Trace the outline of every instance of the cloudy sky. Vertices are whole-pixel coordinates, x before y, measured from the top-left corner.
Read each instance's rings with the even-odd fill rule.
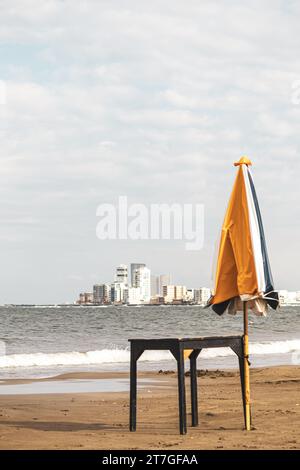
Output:
[[[296,0],[238,2],[165,0],[148,2],[139,0],[0,0],[0,68],[1,196],[0,201],[1,233],[0,303],[55,302],[73,301],[81,290],[90,290],[93,283],[113,280],[114,266],[120,263],[145,262],[156,273],[172,272],[174,282],[193,286],[210,285],[213,248],[220,226],[235,174],[232,163],[246,153],[253,162],[253,171],[264,220],[276,288],[300,289],[300,205],[300,165],[299,160],[300,128],[300,105],[293,97],[295,81],[300,79],[299,34],[300,6]],[[127,195],[129,203],[202,203],[205,207],[205,242],[202,251],[186,251],[183,241],[98,240],[96,236],[96,207],[103,203],[116,203],[119,195]]]

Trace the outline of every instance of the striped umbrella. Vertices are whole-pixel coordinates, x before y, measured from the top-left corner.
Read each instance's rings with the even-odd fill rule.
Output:
[[[269,305],[276,310],[278,303],[278,293],[274,291],[274,286],[268,257],[266,244],[261,215],[250,169],[251,162],[247,157],[243,157],[234,164],[238,169],[236,178],[223,223],[218,249],[218,254],[214,269],[214,287],[211,299],[208,302],[216,313],[222,315],[226,310],[234,315],[237,311],[243,311],[244,317],[244,353],[246,420],[246,429],[250,430],[250,389],[248,351],[248,307],[257,315],[265,315]]]

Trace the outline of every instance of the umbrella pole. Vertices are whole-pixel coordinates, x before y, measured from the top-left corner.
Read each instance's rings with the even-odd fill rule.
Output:
[[[248,319],[248,305],[246,301],[243,302],[244,326],[244,383],[245,405],[245,412],[246,430],[250,432],[251,426],[250,403],[250,384],[249,361],[249,354]]]

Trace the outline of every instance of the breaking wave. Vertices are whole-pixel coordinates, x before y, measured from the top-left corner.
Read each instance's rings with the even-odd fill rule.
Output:
[[[83,352],[71,351],[73,352],[45,353],[22,354],[6,355],[0,356],[0,368],[35,367],[57,366],[64,365],[68,366],[85,365],[91,365],[117,363],[129,363],[130,357],[130,353],[129,348],[115,348],[113,349],[106,349]],[[285,354],[300,351],[300,339],[258,343],[250,343],[250,354],[255,355]],[[149,362],[156,362],[169,361],[172,357],[168,351],[147,351],[141,356],[140,361]],[[223,357],[235,354],[228,348],[217,348],[202,351],[201,357],[206,358]]]

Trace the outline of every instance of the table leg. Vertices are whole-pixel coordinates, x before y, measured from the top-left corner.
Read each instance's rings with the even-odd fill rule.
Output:
[[[244,365],[244,346],[243,337],[240,337],[238,341],[236,341],[230,345],[231,348],[238,358],[239,364],[240,381],[241,385],[242,401],[243,405],[244,423],[246,428],[246,407],[245,386]]]
[[[190,378],[191,384],[190,382],[191,392],[191,400],[192,422],[192,426],[194,427],[198,426],[198,401],[197,378],[197,358],[200,352],[201,351],[195,350],[194,350],[189,357],[190,361]]]
[[[130,420],[129,427],[131,432],[136,431],[136,420],[137,398],[137,361],[143,352],[143,351],[137,349],[131,344],[130,359]]]
[[[240,377],[241,387],[242,397],[243,407],[244,421],[246,427],[246,408],[245,393],[244,370],[244,360],[243,358],[239,356],[238,358],[239,362],[239,367]]]
[[[187,430],[186,419],[186,402],[185,385],[185,381],[184,358],[184,350],[180,347],[177,356],[178,379],[178,388],[179,410],[180,433],[181,434],[186,434]]]
[[[135,355],[134,347],[131,347],[130,360],[130,431],[132,432],[136,430],[136,406],[137,386],[137,365]]]

